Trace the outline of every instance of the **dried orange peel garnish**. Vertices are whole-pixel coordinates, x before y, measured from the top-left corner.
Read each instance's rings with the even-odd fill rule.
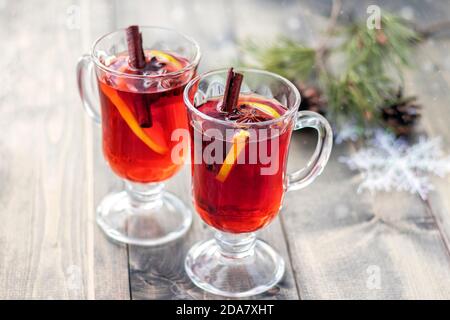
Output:
[[[275,109],[266,104],[261,103],[252,101],[246,101],[245,104],[249,105],[273,117],[273,118],[277,118],[281,116]]]
[[[144,129],[140,127],[132,112],[127,105],[119,95],[116,90],[110,87],[106,83],[100,82],[101,89],[104,94],[109,98],[112,103],[117,109],[124,120],[135,135],[152,150],[157,153],[163,155],[169,151],[166,141],[162,138],[163,136],[163,129],[155,124],[150,128],[146,128]]]
[[[245,147],[246,142],[246,138],[250,135],[248,131],[241,130],[235,134],[233,138],[233,144],[228,152],[226,157],[217,175],[216,174],[216,179],[220,181],[220,182],[224,182],[230,173],[230,172],[239,156],[239,155]]]

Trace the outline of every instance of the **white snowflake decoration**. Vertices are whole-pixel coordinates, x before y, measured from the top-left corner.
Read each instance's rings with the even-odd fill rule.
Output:
[[[370,147],[362,149],[350,157],[341,157],[339,161],[348,165],[351,170],[360,170],[362,175],[362,181],[358,188],[358,193],[367,190],[372,192],[379,191],[407,191],[411,193],[418,193],[424,201],[427,197],[429,191],[433,190],[433,186],[427,175],[431,173],[442,177],[450,172],[450,156],[444,156],[442,150],[440,138],[428,139],[422,136],[416,144],[409,146],[404,140],[396,139],[391,135],[378,130],[370,142]]]

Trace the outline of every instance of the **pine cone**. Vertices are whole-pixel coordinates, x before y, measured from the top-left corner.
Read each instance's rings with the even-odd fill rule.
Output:
[[[403,97],[401,89],[397,95],[397,99],[381,109],[381,116],[386,125],[394,131],[397,136],[406,136],[410,134],[420,117],[419,109],[421,108],[416,102],[417,98],[413,96],[409,97]]]
[[[313,111],[325,116],[326,112],[326,102],[324,98],[320,89],[316,87],[312,86],[308,86],[303,84],[298,84],[297,86],[300,92],[301,96],[301,102],[299,110],[304,110]]]

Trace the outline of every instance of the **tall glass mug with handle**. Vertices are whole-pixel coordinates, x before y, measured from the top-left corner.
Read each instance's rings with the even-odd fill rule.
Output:
[[[304,188],[320,175],[329,158],[332,147],[332,131],[328,122],[319,114],[307,111],[298,111],[301,97],[295,86],[283,77],[269,72],[242,68],[236,72],[224,70],[209,72],[195,78],[187,86],[184,93],[184,99],[187,106],[191,137],[192,183],[194,207],[204,221],[215,230],[215,239],[199,242],[191,248],[185,261],[186,272],[193,282],[202,289],[218,295],[233,297],[243,297],[258,294],[274,286],[283,276],[285,265],[281,256],[265,242],[256,239],[255,232],[269,224],[276,216],[280,210],[285,192]],[[307,127],[318,130],[318,142],[315,151],[306,167],[289,174],[285,172],[292,131]],[[230,83],[230,74],[240,75],[242,84],[235,94],[235,105],[229,108],[229,97],[234,94],[227,88]]]
[[[110,238],[123,243],[147,246],[161,245],[182,236],[191,225],[192,217],[190,210],[175,196],[163,190],[164,182],[180,170],[182,163],[172,161],[171,152],[177,142],[171,139],[172,132],[177,129],[187,129],[187,116],[182,94],[185,87],[195,74],[200,58],[199,46],[193,40],[173,30],[155,27],[142,27],[133,26],[107,34],[95,42],[90,54],[82,56],[78,64],[77,71],[79,90],[86,112],[102,127],[103,154],[114,173],[125,181],[125,191],[110,194],[104,198],[98,207],[96,219],[100,227]],[[97,86],[100,99],[98,104],[95,95]],[[96,104],[101,106],[101,112],[97,111]]]

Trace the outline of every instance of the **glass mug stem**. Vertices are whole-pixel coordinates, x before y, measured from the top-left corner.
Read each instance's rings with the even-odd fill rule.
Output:
[[[156,209],[163,205],[163,195],[164,183],[148,183],[146,184],[133,182],[131,181],[125,180],[125,189],[130,199],[131,205],[136,208],[144,206],[148,208],[149,207]]]
[[[332,130],[328,122],[324,117],[317,113],[309,111],[299,111],[295,125],[294,130],[299,130],[305,128],[314,128],[318,133],[318,141],[313,155],[305,167],[292,173],[288,174],[286,191],[290,191],[302,189],[312,183],[322,172],[330,156],[332,147],[333,135]]]
[[[228,233],[216,230],[215,237],[216,242],[220,249],[220,253],[226,258],[242,258],[250,256],[254,254],[254,249],[256,242],[256,233],[244,233],[238,234]]]

